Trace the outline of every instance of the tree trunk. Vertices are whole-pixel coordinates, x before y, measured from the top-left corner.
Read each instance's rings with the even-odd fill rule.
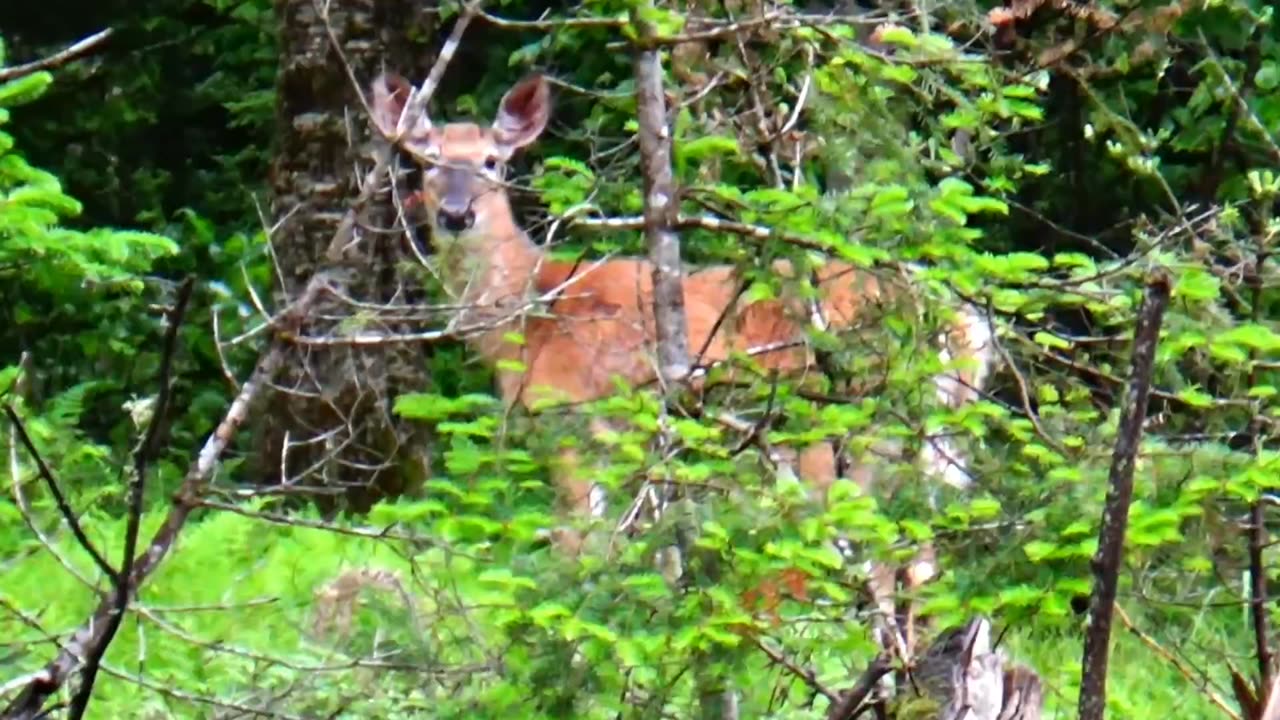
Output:
[[[384,68],[419,76],[432,58],[426,47],[410,42],[409,35],[432,38],[436,19],[426,12],[433,3],[414,0],[371,0],[326,4],[311,0],[275,0],[281,56],[277,88],[278,147],[272,169],[272,240],[285,296],[294,297],[319,267],[336,265],[339,287],[321,301],[301,329],[304,337],[329,337],[353,328],[386,333],[407,330],[367,309],[419,299],[418,284],[397,271],[401,259],[412,258],[405,233],[398,229],[386,186],[370,195],[336,256],[328,252],[337,231],[347,222],[373,162],[369,152],[370,125],[359,95]],[[321,489],[324,507],[336,508],[343,499],[351,509],[364,510],[380,497],[414,491],[423,481],[428,468],[425,438],[390,412],[397,394],[424,386],[425,349],[411,344],[353,345],[295,345],[262,416],[257,452],[260,483]],[[363,303],[359,310],[341,296]],[[376,182],[388,186],[386,174]]]

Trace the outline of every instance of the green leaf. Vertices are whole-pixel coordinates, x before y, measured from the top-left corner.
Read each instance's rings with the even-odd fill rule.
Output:
[[[1034,540],[1023,544],[1022,549],[1032,563],[1039,563],[1049,558],[1058,550],[1058,546],[1052,543],[1044,541]]]
[[[873,197],[869,207],[871,214],[890,218],[906,216],[914,207],[914,202],[909,196],[908,190],[900,185],[891,185],[879,189]]]
[[[814,548],[803,548],[796,553],[797,557],[804,558],[809,560],[819,565],[832,569],[838,569],[842,567],[844,563],[843,557],[835,548],[828,544],[824,544]]]
[[[880,43],[905,47],[914,47],[918,44],[918,40],[914,33],[909,29],[903,26],[897,25],[888,25],[880,27],[877,31],[877,39]]]
[[[563,156],[552,156],[547,158],[543,161],[545,169],[562,171],[568,175],[579,175],[589,179],[594,180],[595,176],[590,167],[585,163],[577,159]]]
[[[1044,591],[1034,586],[1023,584],[1001,590],[998,596],[1000,605],[1016,607],[1037,607],[1046,593]]]
[[[405,418],[430,421],[437,421],[454,415],[468,413],[498,404],[498,400],[491,395],[479,394],[469,394],[454,398],[450,398],[434,393],[409,393],[398,396],[393,405],[393,412]]]
[[[572,612],[565,606],[559,603],[548,601],[538,605],[529,611],[528,614],[533,622],[541,627],[548,628],[558,619],[572,617]]]
[[[477,578],[478,582],[507,587],[517,587],[529,589],[537,589],[537,584],[533,579],[514,575],[508,568],[494,568],[482,572]]]
[[[1177,279],[1173,292],[1173,297],[1196,301],[1209,301],[1218,300],[1220,293],[1220,280],[1208,271],[1198,268],[1192,268],[1181,274]]]
[[[11,107],[30,102],[40,97],[52,83],[53,79],[52,74],[46,71],[40,71],[0,84],[0,107]]]
[[[1213,343],[1229,343],[1241,345],[1255,350],[1266,351],[1280,349],[1280,336],[1269,328],[1256,324],[1244,324],[1219,334],[1213,339]]]
[[[930,208],[940,215],[951,220],[957,225],[963,226],[967,223],[968,217],[963,208],[957,203],[948,198],[933,198],[929,204]]]
[[[1270,91],[1276,89],[1280,84],[1280,65],[1270,59],[1261,64],[1255,76],[1255,83],[1258,89],[1265,91]]]
[[[1071,348],[1071,344],[1066,340],[1048,332],[1044,331],[1038,331],[1033,334],[1033,339],[1036,343],[1045,347],[1067,350]]]
[[[1203,408],[1212,407],[1214,403],[1213,396],[1195,389],[1185,389],[1177,392],[1177,397],[1192,407],[1198,407]]]
[[[675,149],[678,156],[681,160],[701,161],[714,156],[734,157],[741,153],[737,138],[729,136],[722,136],[710,135],[679,143]]]

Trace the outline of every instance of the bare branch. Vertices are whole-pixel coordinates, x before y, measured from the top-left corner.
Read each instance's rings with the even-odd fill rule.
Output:
[[[827,713],[826,720],[851,720],[859,716],[868,707],[867,700],[882,678],[892,670],[892,664],[888,656],[880,655],[871,663],[852,687],[841,693],[839,701],[832,704]]]
[[[95,49],[109,38],[114,33],[110,27],[81,40],[51,56],[25,64],[6,68],[0,68],[0,82],[4,82],[63,65],[77,59]]]
[[[669,36],[645,35],[638,39],[635,46],[646,49],[655,49],[687,43],[745,37],[757,31],[766,30],[773,33],[801,28],[814,28],[847,25],[877,25],[888,19],[884,14],[838,15],[799,14],[787,10],[770,12],[744,19],[715,23],[706,23],[707,28],[693,32]],[[607,50],[623,47],[623,42],[615,41],[606,45]],[[863,52],[870,52],[869,48],[863,47]],[[891,61],[898,60],[893,58],[883,58]]]
[[[709,215],[685,215],[677,214],[670,224],[673,230],[701,229],[734,234],[758,241],[773,239],[806,249],[829,252],[832,247],[815,238],[783,232],[763,225],[756,225],[727,220]],[[573,217],[572,222],[574,226],[602,230],[645,230],[645,217],[627,216],[606,218]]]
[[[412,93],[399,120],[396,138],[387,138],[394,143],[404,134],[405,129],[416,124],[453,57],[464,33],[472,18],[479,12],[480,0],[472,0],[455,23],[432,68],[422,87]],[[331,262],[339,262],[353,241],[358,213],[374,196],[378,188],[378,180],[389,172],[392,166],[392,145],[380,144],[375,153],[375,164],[364,177],[360,194],[341,220],[335,233],[326,251],[326,258]],[[373,114],[358,79],[343,55],[337,36],[326,18],[325,24],[332,46],[342,59],[349,78],[366,112],[367,117],[372,121]]]
[[[443,76],[459,45],[466,29],[472,20],[480,10],[481,4],[480,0],[472,0],[465,7],[456,21],[431,70],[421,86],[408,100],[397,126],[398,135],[402,135],[407,128],[415,126]]]
[[[1250,589],[1250,607],[1258,668],[1258,697],[1262,703],[1271,704],[1272,698],[1267,695],[1273,691],[1273,657],[1270,646],[1268,615],[1268,579],[1263,555],[1270,538],[1263,503],[1260,498],[1253,502],[1250,512],[1250,520],[1248,546]],[[1264,243],[1256,255],[1253,271],[1247,279],[1251,289],[1251,318],[1257,324],[1262,318],[1263,296],[1262,270],[1269,256]],[[1253,437],[1253,456],[1257,457],[1262,446],[1262,409],[1258,408],[1252,415],[1250,433]],[[1248,374],[1248,387],[1256,387],[1258,379],[1257,364],[1251,362]],[[1250,350],[1250,359],[1254,360],[1258,354],[1255,348]]]
[[[486,22],[503,29],[520,30],[554,30],[570,28],[594,28],[619,29],[625,26],[627,22],[624,18],[610,17],[581,17],[535,20],[513,20],[500,17],[481,11],[476,14]]]
[[[793,675],[800,679],[814,691],[826,697],[833,705],[840,702],[841,696],[820,682],[813,670],[798,665],[789,660],[781,651],[773,649],[763,642],[761,638],[755,637],[754,643],[771,661],[785,668]]]
[[[1116,605],[1116,613],[1121,623],[1145,645],[1170,664],[1186,679],[1195,686],[1216,706],[1231,720],[1241,720],[1240,715],[1231,708],[1222,697],[1204,682],[1198,679],[1193,671],[1171,651],[1163,647],[1153,638],[1137,627],[1128,616],[1123,607]]]
[[[134,453],[134,474],[129,484],[126,532],[121,571],[114,576],[113,611],[108,616],[98,641],[89,647],[81,677],[80,685],[70,704],[67,717],[77,720],[82,717],[88,706],[101,662],[125,615],[132,592],[131,578],[143,511],[146,477],[149,461],[154,455],[158,438],[165,423],[170,403],[172,363],[176,353],[178,332],[184,320],[194,285],[194,278],[189,275],[178,289],[174,305],[167,314],[167,326],[164,338],[159,371],[159,388],[155,408],[145,434]]]
[[[1113,455],[1106,499],[1099,536],[1099,546],[1092,561],[1094,584],[1083,654],[1079,706],[1079,720],[1103,720],[1106,704],[1106,685],[1111,627],[1130,505],[1132,500],[1135,460],[1146,417],[1152,381],[1154,359],[1164,312],[1170,300],[1171,282],[1167,273],[1158,269],[1148,281],[1135,330],[1134,345],[1128,391],[1119,422],[1119,433]]]
[[[53,496],[57,507],[79,544],[87,552],[104,575],[113,580],[117,577],[117,572],[107,561],[88,537],[75,514],[52,472],[35,446],[20,418],[12,406],[5,404],[5,411],[11,422],[15,433],[34,461],[39,473]]]

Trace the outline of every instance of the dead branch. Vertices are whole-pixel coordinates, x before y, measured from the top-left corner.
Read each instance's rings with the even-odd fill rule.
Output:
[[[630,18],[639,35],[634,58],[640,162],[643,179],[644,233],[652,266],[653,302],[656,334],[658,375],[664,395],[670,398],[679,383],[687,378],[691,370],[683,282],[680,239],[676,229],[679,211],[679,198],[671,162],[672,140],[666,104],[664,72],[659,47],[645,42],[658,36],[658,30],[645,16],[655,8],[651,0],[632,7]],[[695,670],[698,700],[702,716],[736,720],[738,716],[737,694],[707,674],[708,663],[700,659]],[[689,589],[693,577],[683,569],[693,545],[694,530],[685,512],[676,521],[676,559],[670,572],[682,588]],[[665,412],[660,420],[660,454],[665,455],[675,444]],[[668,476],[667,498],[674,498],[679,492]]]
[[[1157,270],[1147,283],[1135,330],[1134,345],[1128,391],[1121,412],[1119,431],[1110,469],[1109,485],[1099,536],[1099,546],[1092,561],[1094,582],[1083,654],[1079,706],[1079,720],[1103,720],[1106,703],[1106,683],[1112,622],[1124,542],[1133,490],[1133,478],[1136,454],[1145,422],[1152,381],[1154,358],[1164,313],[1171,296],[1171,282],[1164,270]]]
[[[684,230],[699,229],[734,234],[758,241],[774,239],[802,248],[819,251],[830,251],[832,247],[815,238],[779,231],[773,228],[727,220],[710,215],[689,215],[677,214],[672,223],[673,230]],[[592,229],[613,231],[622,230],[642,230],[646,227],[644,217],[623,217],[601,218],[575,217],[571,219],[574,226]]]
[[[504,29],[519,30],[554,30],[572,28],[580,29],[591,28],[619,29],[625,26],[627,22],[624,18],[610,17],[581,17],[532,20],[516,20],[499,17],[486,12],[480,11],[477,16],[490,24]]]
[[[892,670],[892,663],[888,655],[879,655],[867,668],[852,687],[840,694],[840,700],[831,705],[826,716],[827,720],[852,720],[869,708],[867,701],[873,691],[882,678]]]
[[[781,666],[793,675],[801,680],[815,692],[825,697],[833,704],[838,703],[841,699],[840,695],[825,686],[817,677],[813,670],[796,664],[786,657],[783,652],[770,647],[760,637],[754,637],[754,644],[773,662]]]
[[[57,67],[66,64],[83,56],[94,50],[111,36],[113,31],[110,27],[78,41],[65,49],[45,58],[21,65],[5,68],[0,68],[0,82],[17,79],[41,71]]]
[[[363,179],[359,196],[343,217],[326,251],[326,258],[331,262],[339,262],[353,241],[358,213],[372,200],[378,189],[378,179],[390,172],[394,145],[404,133],[405,129],[416,124],[458,48],[462,35],[474,16],[479,12],[480,4],[478,0],[469,3],[456,21],[427,78],[420,88],[416,89],[408,100],[398,125],[396,138],[387,138],[391,144],[380,144],[375,152],[375,163]],[[359,80],[343,55],[341,45],[334,30],[326,18],[325,25],[332,47],[341,57],[348,76],[370,122],[374,116]]]
[[[397,127],[399,135],[403,135],[405,129],[415,126],[439,84],[459,45],[466,29],[472,20],[480,10],[481,4],[480,0],[470,0],[455,23],[432,68],[423,83],[407,101]]]
[[[1121,606],[1117,605],[1115,611],[1122,625],[1133,634],[1145,645],[1163,659],[1168,662],[1186,679],[1195,686],[1216,706],[1231,720],[1241,720],[1240,714],[1234,711],[1219,694],[1209,687],[1207,683],[1198,679],[1193,671],[1171,651],[1161,645],[1152,637],[1136,626]]]
[[[188,276],[179,288],[172,308],[166,313],[167,321],[159,370],[159,388],[154,410],[143,439],[136,448],[134,455],[134,473],[129,484],[125,544],[120,572],[111,579],[115,589],[112,594],[113,610],[108,616],[98,641],[88,648],[78,689],[70,704],[68,717],[77,720],[82,717],[88,706],[101,662],[125,615],[132,590],[130,582],[142,516],[148,466],[156,451],[156,444],[168,413],[171,395],[172,364],[177,348],[177,334],[184,320],[194,285],[194,277]]]
[[[631,42],[641,49],[656,49],[689,43],[745,37],[759,31],[774,33],[805,28],[853,25],[878,25],[886,20],[887,16],[877,13],[869,13],[858,15],[820,14],[802,14],[787,10],[765,13],[744,19],[719,22],[703,21],[707,29],[672,36],[648,35]],[[607,43],[606,49],[619,49],[625,44],[621,41]]]
[[[1273,698],[1269,696],[1273,688],[1273,658],[1269,638],[1267,572],[1264,563],[1264,549],[1269,541],[1264,504],[1260,498],[1251,503],[1248,538],[1249,575],[1250,589],[1250,610],[1254,634],[1258,672],[1258,696],[1260,704],[1272,705]],[[1265,245],[1257,253],[1253,271],[1248,278],[1251,291],[1250,313],[1253,323],[1260,322],[1263,303],[1262,269],[1269,256]],[[1249,430],[1253,438],[1253,454],[1256,459],[1262,444],[1261,408],[1254,411]],[[1251,363],[1248,378],[1249,387],[1256,387],[1258,379],[1256,363]],[[1251,360],[1256,358],[1257,350],[1250,350]]]
[[[117,571],[108,562],[88,537],[69,503],[52,471],[46,463],[27,432],[21,419],[11,405],[5,404],[5,411],[12,425],[14,432],[33,459],[39,474],[46,484],[60,513],[68,525],[77,541],[105,576],[113,580],[117,577]]]
[[[1276,677],[1272,682],[1267,691],[1267,695],[1268,699],[1266,704],[1259,715],[1259,720],[1280,720],[1280,677]]]
[[[1265,694],[1270,692],[1273,684],[1273,666],[1268,619],[1269,609],[1267,582],[1267,571],[1263,561],[1263,551],[1268,542],[1268,534],[1263,501],[1253,501],[1250,511],[1250,524],[1248,536],[1250,611],[1252,622],[1258,671],[1258,695],[1260,703],[1269,703],[1274,699]]]
[[[39,545],[46,552],[72,577],[85,587],[94,592],[98,583],[89,579],[63,554],[37,522],[29,500],[23,489],[22,473],[19,458],[17,431],[9,435],[8,452],[8,462],[13,499],[25,524],[36,538]],[[31,354],[24,352],[20,363],[23,367],[23,375],[15,385],[16,395],[25,396],[26,392],[24,386],[28,384],[29,369],[26,368]],[[5,686],[15,686],[12,681]]]

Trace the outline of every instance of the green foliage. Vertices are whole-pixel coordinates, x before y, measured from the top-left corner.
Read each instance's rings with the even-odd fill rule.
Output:
[[[15,150],[12,136],[0,130],[0,190],[4,193],[0,213],[0,269],[10,280],[23,278],[34,292],[71,296],[70,286],[87,283],[135,293],[142,288],[136,272],[147,269],[157,258],[177,253],[177,246],[168,238],[146,233],[101,229],[83,232],[64,227],[62,223],[82,212],[80,203],[65,193],[60,182],[53,174],[32,166]],[[53,80],[48,73],[40,72],[0,85],[0,127],[10,122],[10,108],[36,100]],[[15,312],[20,323],[30,316],[20,305]]]
[[[111,503],[120,498],[120,486],[98,480],[113,477],[117,460],[109,446],[83,433],[82,426],[95,394],[122,387],[120,381],[76,377],[73,385],[43,387],[34,372],[35,362],[29,362],[23,371],[18,366],[20,352],[29,352],[34,359],[67,340],[97,359],[98,367],[107,368],[113,356],[132,356],[135,352],[116,328],[101,329],[116,312],[137,313],[145,302],[148,289],[144,274],[161,258],[172,256],[179,250],[173,241],[161,235],[102,227],[81,230],[67,225],[82,212],[81,204],[65,192],[57,176],[28,163],[5,129],[14,120],[11,108],[37,100],[53,81],[49,73],[39,72],[0,85],[0,285],[5,309],[5,351],[0,360],[9,379],[4,385],[5,401],[23,410],[41,411],[30,419],[29,432],[72,488],[82,491],[86,501]],[[93,317],[100,328],[76,337],[44,340],[45,334],[57,331],[59,316]],[[51,318],[49,305],[56,307]]]

